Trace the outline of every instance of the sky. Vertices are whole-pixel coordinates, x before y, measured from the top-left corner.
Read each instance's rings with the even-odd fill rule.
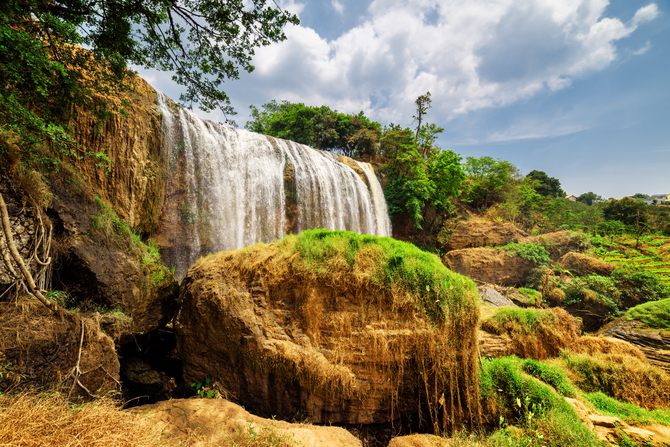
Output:
[[[344,113],[364,111],[367,117],[385,124],[413,125],[414,99],[430,90],[432,102],[426,121],[445,128],[437,143],[443,149],[452,149],[464,158],[487,155],[512,162],[525,174],[535,169],[559,179],[566,193],[577,195],[590,191],[609,199],[641,192],[647,194],[670,193],[670,0],[326,0],[316,1],[286,0],[277,2],[300,17],[300,25],[286,27],[287,41],[257,49],[253,60],[254,70],[222,85],[239,115],[233,117],[241,128],[249,118],[249,106],[284,100],[315,106],[325,105]],[[176,100],[182,90],[167,73],[138,69],[139,74],[157,88]],[[195,111],[200,117],[223,122],[223,114]]]

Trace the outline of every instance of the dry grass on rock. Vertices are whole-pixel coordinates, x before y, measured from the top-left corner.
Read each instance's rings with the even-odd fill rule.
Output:
[[[147,447],[160,445],[163,424],[152,422],[119,410],[118,404],[106,398],[92,403],[76,406],[67,402],[67,396],[55,393],[39,395],[30,394],[8,395],[0,395],[0,446],[23,447],[43,446],[64,447],[70,446],[85,447]]]
[[[561,355],[567,366],[577,377],[575,384],[581,389],[587,392],[602,392],[620,401],[636,404],[646,409],[667,408],[670,401],[670,375],[660,368],[650,365],[647,361],[628,355],[614,353],[606,354],[596,353],[592,355],[568,351],[564,351]]]
[[[544,309],[534,309],[502,308],[489,318],[483,321],[481,326],[484,331],[498,335],[505,335],[509,337],[512,353],[522,358],[533,358],[539,360],[558,356],[561,350],[570,346],[576,341],[579,335],[577,326],[574,318],[564,310],[560,308]]]

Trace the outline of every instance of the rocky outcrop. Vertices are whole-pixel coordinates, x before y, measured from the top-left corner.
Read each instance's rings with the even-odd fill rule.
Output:
[[[569,252],[561,257],[559,260],[559,264],[562,268],[570,271],[575,276],[586,276],[592,274],[596,274],[602,276],[610,276],[616,267],[609,262],[603,261],[581,253],[575,252]]]
[[[598,333],[599,336],[610,337],[628,342],[639,349],[647,358],[652,365],[658,366],[670,372],[670,333],[666,331],[655,329],[637,320],[628,320],[623,317],[615,320],[601,328]]]
[[[469,248],[487,247],[503,246],[510,242],[518,242],[522,239],[528,237],[528,234],[517,228],[512,223],[502,223],[492,222],[472,218],[462,222],[454,229],[445,246],[447,251]]]
[[[99,98],[122,108],[127,113],[114,115],[102,123],[90,114],[80,114],[72,124],[73,130],[80,147],[82,157],[74,162],[76,168],[93,192],[112,207],[130,226],[144,233],[150,233],[156,230],[163,197],[163,177],[165,161],[161,159],[161,116],[157,109],[156,94],[153,88],[143,79],[135,77],[135,91],[124,98],[127,104],[121,105],[121,98]],[[108,161],[94,154],[104,154]]]
[[[450,269],[477,281],[506,286],[523,286],[530,271],[536,267],[535,263],[518,256],[511,256],[505,251],[487,248],[476,248],[456,250],[447,253],[443,258],[443,263]]]
[[[90,319],[81,319],[69,316],[63,319],[58,317],[36,300],[26,298],[16,302],[0,302],[0,367],[4,373],[0,377],[0,391],[39,389],[45,386],[60,386],[62,379],[68,388],[72,387],[72,397],[91,398],[88,393],[104,395],[111,391],[117,391],[120,366],[112,339],[100,331],[97,321]],[[78,380],[88,391],[77,385],[73,385],[74,367],[79,366]],[[84,331],[83,344],[80,352],[82,330]]]
[[[665,427],[657,425],[637,427],[628,424],[616,417],[603,415],[591,410],[579,399],[565,398],[566,402],[573,408],[575,412],[582,421],[589,429],[594,431],[600,440],[609,445],[618,446],[622,444],[624,440],[635,445],[662,446],[668,445],[668,441],[670,441],[670,431]]]
[[[423,311],[409,298],[400,305],[390,299],[387,291],[362,282],[362,276],[341,277],[334,283],[330,279],[306,276],[294,267],[298,261],[273,244],[211,255],[202,259],[193,266],[182,284],[181,295],[182,305],[175,325],[178,349],[187,383],[208,379],[217,381],[250,411],[260,415],[289,419],[300,413],[316,423],[366,424],[386,422],[418,411],[425,400],[425,386],[433,385],[421,383],[421,367],[461,349],[458,344],[437,348],[443,343],[452,343],[447,335],[449,326],[429,324]],[[459,341],[473,339],[476,323],[464,323],[474,316],[469,314],[448,324],[468,324],[459,330]],[[356,260],[369,268],[376,268],[357,255]],[[462,290],[470,304],[472,290]],[[474,350],[466,355],[474,364]],[[374,253],[374,245],[362,253]],[[420,346],[426,357],[415,351]]]
[[[95,231],[91,224],[91,216],[101,212],[101,208],[90,197],[90,192],[71,188],[59,182],[53,182],[51,186],[56,198],[47,212],[51,217],[59,243],[58,254],[54,262],[53,283],[54,289],[67,291],[70,301],[69,306],[78,307],[94,304],[109,309],[120,309],[133,319],[132,332],[148,332],[164,325],[173,318],[177,311],[178,283],[166,267],[162,267],[161,279],[152,281],[151,275],[144,271],[140,258],[125,239]]]
[[[137,417],[146,418],[155,423],[163,423],[165,427],[163,431],[167,437],[173,439],[176,443],[180,441],[194,447],[202,447],[216,445],[246,445],[250,442],[260,445],[299,445],[303,447],[361,447],[361,442],[344,428],[295,423],[266,419],[251,414],[238,405],[223,399],[176,399],[155,404],[136,407],[131,410]]]

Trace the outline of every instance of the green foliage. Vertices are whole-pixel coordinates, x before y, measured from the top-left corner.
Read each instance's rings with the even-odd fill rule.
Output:
[[[541,244],[532,242],[520,243],[511,242],[498,249],[506,251],[509,256],[519,256],[535,263],[538,265],[550,264],[551,260],[547,251]]]
[[[601,445],[594,433],[588,430],[567,402],[548,386],[528,376],[521,371],[521,361],[514,356],[495,359],[484,359],[480,371],[480,393],[484,407],[490,407],[493,401],[501,426],[508,421],[517,423],[522,428],[522,432],[502,428],[487,439],[487,445],[496,446],[566,446],[582,447]]]
[[[584,393],[583,395],[595,408],[599,412],[605,415],[617,417],[627,423],[650,425],[656,423],[663,425],[670,425],[670,409],[666,408],[662,409],[647,410],[635,404],[622,402],[607,395],[601,392]]]
[[[547,197],[563,197],[567,194],[561,189],[560,181],[556,178],[550,177],[543,171],[534,170],[529,172],[526,177],[536,180],[538,182],[535,188],[536,192],[542,196]]]
[[[467,157],[464,168],[470,180],[462,199],[476,207],[481,208],[487,208],[496,203],[503,202],[505,195],[510,189],[519,175],[519,171],[514,165],[507,161],[493,158],[489,156],[478,157]]]
[[[531,304],[536,306],[540,306],[542,302],[542,293],[534,289],[521,287],[517,291],[528,298],[527,302]]]
[[[191,386],[201,398],[206,398],[213,399],[218,397],[218,392],[211,387],[211,380],[208,378],[206,378],[204,383],[202,382],[192,382]]]
[[[629,309],[625,314],[625,318],[629,320],[637,320],[643,322],[651,327],[659,329],[670,330],[670,298],[666,298],[658,301],[652,301],[644,303]]]
[[[430,204],[439,210],[451,210],[451,198],[459,196],[461,184],[465,177],[460,161],[460,156],[452,151],[448,150],[440,150],[432,153],[426,161],[412,143],[410,130],[401,131],[405,137],[402,151],[387,164],[386,171],[388,178],[388,182],[384,192],[387,202],[390,216],[402,213],[408,213],[416,227],[420,229],[423,218],[422,213],[426,205]]]
[[[659,280],[658,276],[635,265],[625,265],[614,270],[611,276],[617,288],[621,293],[621,299],[636,302],[655,301],[670,298],[670,287],[664,284]]]
[[[252,120],[245,123],[245,128],[254,132],[265,134],[293,141],[319,149],[334,151],[350,157],[360,157],[364,155],[375,155],[382,125],[368,119],[362,111],[355,115],[344,114],[325,106],[317,107],[307,106],[302,103],[291,103],[285,100],[280,104],[274,100],[269,103],[263,105],[261,110],[254,106],[250,106]]]
[[[571,282],[563,285],[562,289],[565,293],[566,297],[564,303],[565,306],[587,302],[596,304],[605,305],[613,315],[618,316],[619,310],[621,293],[618,289],[613,279],[595,274],[586,276],[573,278]]]
[[[469,279],[447,269],[435,255],[424,252],[413,245],[390,238],[356,234],[351,232],[324,230],[305,230],[297,236],[287,236],[279,243],[282,248],[290,248],[298,254],[294,262],[299,271],[307,271],[319,277],[327,277],[335,269],[353,269],[359,252],[363,252],[375,259],[375,269],[365,274],[370,281],[381,289],[402,291],[415,302],[416,307],[424,311],[427,316],[437,322],[444,321],[444,316],[456,311],[456,308],[468,308],[473,312],[477,312],[476,293],[474,283]]]
[[[589,206],[593,205],[595,201],[603,201],[602,197],[592,192],[588,192],[580,195],[577,199],[577,201]]]
[[[91,226],[93,231],[101,233],[111,242],[127,246],[129,250],[138,257],[145,276],[145,289],[156,290],[172,282],[174,277],[167,268],[163,265],[158,247],[154,239],[150,238],[146,243],[142,241],[141,236],[133,231],[124,220],[119,218],[113,210],[98,197],[94,199],[99,208],[99,212],[91,215]]]
[[[576,393],[576,390],[572,383],[568,378],[564,370],[558,367],[545,364],[533,359],[526,359],[522,361],[521,366],[523,371],[535,377],[552,386],[562,395],[568,397],[575,397]]]
[[[60,158],[84,156],[74,142],[69,124],[78,113],[91,112],[100,122],[121,111],[127,103],[118,104],[108,99],[133,90],[135,81],[127,64],[172,71],[174,80],[187,87],[180,99],[186,104],[199,103],[206,111],[220,105],[224,113],[232,113],[228,96],[218,87],[227,78],[237,79],[240,67],[252,72],[251,60],[255,48],[286,39],[281,29],[288,23],[298,24],[297,17],[272,6],[265,0],[257,0],[248,5],[242,0],[227,0],[219,2],[164,2],[156,0],[83,2],[79,0],[61,0],[57,2],[38,0],[5,0],[0,12],[0,158],[2,167],[7,166],[6,159],[17,159],[43,172],[57,170]],[[106,167],[110,161],[98,153],[96,164]]]

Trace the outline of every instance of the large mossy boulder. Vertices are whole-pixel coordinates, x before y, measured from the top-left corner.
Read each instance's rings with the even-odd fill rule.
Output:
[[[471,281],[446,269],[436,256],[421,251],[409,244],[390,239],[338,231],[310,230],[272,244],[259,244],[243,249],[218,253],[199,260],[189,271],[181,287],[182,306],[176,321],[177,347],[183,363],[185,381],[218,381],[237,401],[254,414],[290,419],[302,414],[317,423],[381,423],[423,410],[425,419],[439,426],[449,422],[477,424],[479,419],[477,373],[477,330],[479,314],[477,290]]]

